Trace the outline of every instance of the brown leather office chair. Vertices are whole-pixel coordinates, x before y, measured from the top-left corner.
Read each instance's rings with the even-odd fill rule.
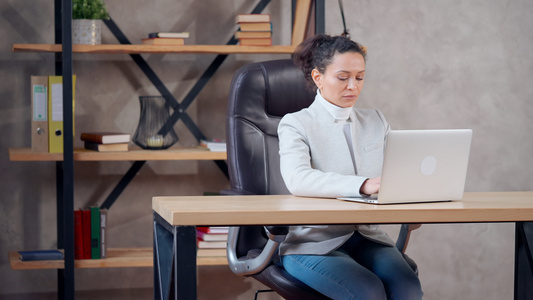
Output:
[[[309,106],[314,99],[314,94],[307,89],[303,74],[289,59],[248,64],[239,69],[234,76],[230,89],[226,123],[228,164],[231,188],[223,194],[255,194],[260,195],[289,194],[280,173],[279,144],[277,133],[277,128],[280,120],[285,114],[298,111]],[[229,266],[235,274],[253,277],[286,299],[329,299],[288,274],[278,262],[277,249],[279,244],[288,232],[288,226],[268,226],[251,226],[231,227],[228,239],[228,256]],[[401,230],[397,246],[402,252],[409,237],[410,226],[404,225]],[[407,261],[416,270],[416,263],[406,256]]]

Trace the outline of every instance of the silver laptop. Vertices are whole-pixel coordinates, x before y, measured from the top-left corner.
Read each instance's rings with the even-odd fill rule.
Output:
[[[449,130],[393,130],[388,134],[386,143],[380,190],[378,194],[366,197],[351,197],[338,199],[376,204],[388,204],[443,201],[461,200],[463,196],[472,137],[472,129],[451,129]]]

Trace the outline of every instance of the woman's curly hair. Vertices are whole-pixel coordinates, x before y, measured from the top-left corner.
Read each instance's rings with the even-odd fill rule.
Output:
[[[337,53],[355,52],[361,54],[366,62],[366,47],[359,44],[344,36],[332,36],[324,34],[319,34],[311,38],[304,40],[296,49],[293,59],[294,63],[299,66],[303,73],[309,87],[316,91],[316,87],[311,76],[311,71],[316,68],[319,72],[324,73],[325,69],[333,61],[333,56]]]

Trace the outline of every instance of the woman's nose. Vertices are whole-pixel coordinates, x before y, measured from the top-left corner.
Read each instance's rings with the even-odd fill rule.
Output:
[[[355,89],[357,85],[356,84],[356,80],[354,78],[350,78],[348,81],[348,84],[347,89],[353,90]]]

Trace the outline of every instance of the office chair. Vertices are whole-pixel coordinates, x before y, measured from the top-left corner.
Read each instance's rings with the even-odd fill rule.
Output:
[[[315,95],[308,90],[302,71],[291,60],[287,59],[248,64],[240,68],[234,76],[230,88],[226,122],[227,140],[227,157],[231,189],[222,192],[227,195],[255,195],[289,194],[280,173],[279,145],[277,129],[281,117],[288,113],[295,112],[307,107],[313,102]],[[286,299],[329,299],[306,285],[286,272],[280,264],[277,252],[278,246],[288,232],[288,226],[242,226],[230,228],[228,239],[228,260],[231,270],[238,275],[253,277]],[[397,247],[403,251],[408,240],[410,230],[417,226],[403,225],[398,240]],[[408,262],[416,272],[416,263],[406,256]]]

